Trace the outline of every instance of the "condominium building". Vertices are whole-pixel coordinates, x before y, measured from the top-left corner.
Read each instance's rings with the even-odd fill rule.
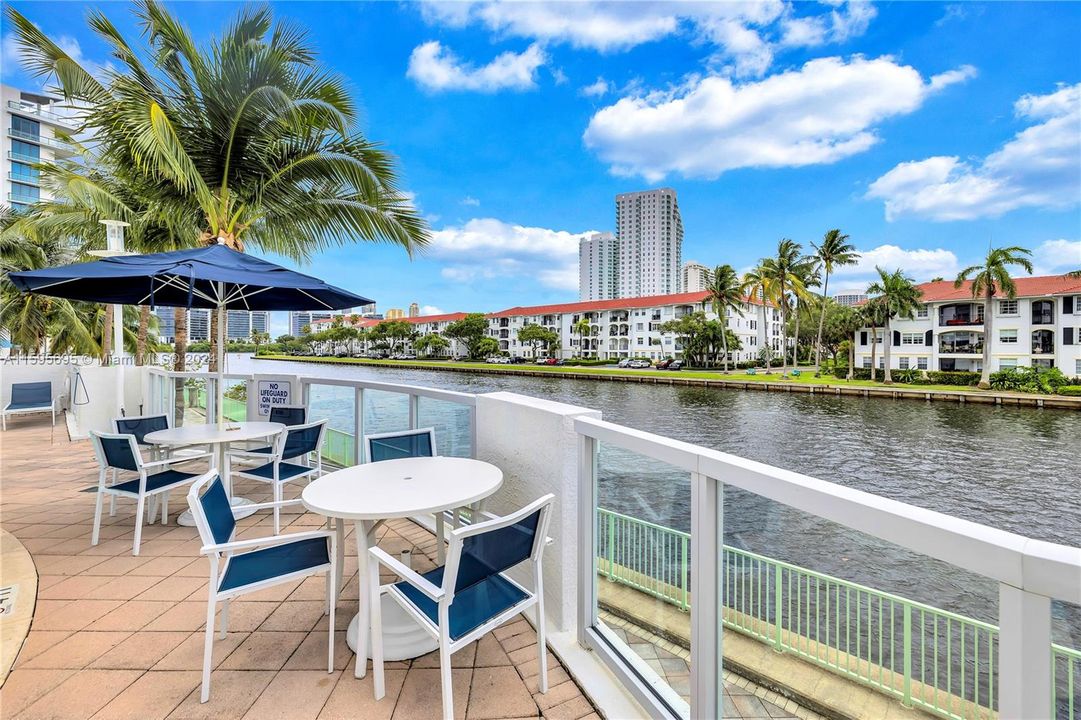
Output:
[[[694,312],[705,312],[708,319],[717,318],[708,305],[706,291],[665,295],[512,308],[488,315],[490,336],[499,342],[500,350],[514,356],[533,358],[533,347],[518,340],[518,332],[527,325],[540,325],[558,334],[561,346],[552,356],[566,358],[577,357],[615,359],[639,357],[654,360],[679,356],[683,350],[675,334],[660,330],[663,324]],[[762,305],[760,301],[746,298],[738,311],[728,311],[727,325],[739,338],[742,348],[731,352],[730,360],[736,362],[757,359],[761,348],[768,342],[776,351],[780,346],[781,322],[776,308]],[[580,333],[578,325],[584,318],[590,325],[588,332]]]
[[[689,261],[683,265],[682,274],[682,286],[684,292],[697,292],[705,290],[711,281],[712,275],[711,269],[706,266],[695,261]]]
[[[923,305],[913,319],[893,318],[888,338],[883,329],[861,328],[854,336],[857,367],[872,367],[872,343],[876,343],[874,363],[880,368],[884,367],[882,343],[890,342],[891,369],[951,370],[982,371],[984,342],[987,342],[984,302],[973,298],[969,281],[956,289],[952,281],[921,283]],[[991,302],[991,371],[1021,366],[1056,367],[1071,376],[1081,376],[1081,279],[1060,275],[1015,278],[1016,299],[998,296]]]
[[[229,340],[250,341],[254,332],[267,333],[269,326],[269,311],[257,311],[227,310],[226,333]],[[193,309],[188,311],[188,341],[205,341],[209,339],[210,331],[210,311],[203,309]],[[175,307],[160,307],[155,309],[155,314],[158,320],[157,336],[164,342],[171,343],[175,342]]]
[[[654,190],[617,194],[616,199],[616,233],[619,243],[619,275],[618,298],[637,298],[682,293],[682,258],[681,251],[684,231],[675,191],[669,187]]]
[[[863,293],[840,293],[833,296],[833,300],[838,304],[844,306],[855,306],[863,303],[868,300],[868,295]]]
[[[585,301],[611,299],[619,297],[619,242],[613,233],[607,232],[593,234],[581,240],[579,246],[579,299]]]
[[[406,316],[406,312],[399,308],[391,308],[386,311],[385,316],[386,320],[393,320],[404,319]]]
[[[409,305],[408,310],[408,318],[414,318],[420,315],[418,303],[414,302]]]
[[[68,157],[74,154],[74,148],[67,142],[60,139],[58,133],[73,133],[78,125],[70,113],[59,107],[59,100],[41,94],[22,91],[10,86],[0,86],[0,97],[3,103],[5,132],[3,139],[3,147],[8,169],[3,178],[3,202],[16,211],[27,208],[31,204],[48,195],[47,189],[42,188],[38,170],[32,166],[37,163]]]
[[[289,311],[289,322],[290,334],[295,337],[299,337],[305,334],[303,330],[305,326],[310,326],[320,320],[329,320],[339,316],[353,314],[351,309],[344,310],[324,311]]]

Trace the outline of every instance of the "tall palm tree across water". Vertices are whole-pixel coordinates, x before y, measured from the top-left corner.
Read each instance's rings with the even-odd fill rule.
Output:
[[[820,244],[811,243],[815,251],[814,257],[823,273],[823,296],[828,298],[828,285],[831,274],[838,267],[855,264],[860,257],[853,245],[849,243],[849,235],[842,233],[840,229],[831,229],[825,233]],[[823,303],[820,309],[820,313],[815,351],[816,376],[821,375],[820,366],[823,330],[826,308],[827,304]]]
[[[880,267],[876,267],[879,278],[868,287],[867,294],[878,296],[877,301],[884,319],[883,357],[884,369],[884,384],[892,384],[890,361],[892,338],[891,330],[893,318],[912,319],[919,309],[922,292],[909,277],[905,276],[902,270],[898,269],[891,273],[886,271]]]
[[[721,333],[724,356],[724,370],[727,374],[729,368],[729,352],[727,338],[727,314],[728,310],[740,311],[744,295],[741,289],[739,277],[731,265],[725,264],[716,267],[712,273],[705,289],[708,293],[706,301],[710,303],[722,326],[726,331]]]
[[[779,241],[776,255],[762,260],[760,266],[770,280],[770,287],[773,291],[771,299],[779,305],[781,314],[782,340],[781,344],[782,368],[782,377],[788,376],[787,325],[789,313],[789,295],[797,298],[804,297],[806,293],[804,281],[806,259],[801,255],[802,245],[790,239],[784,238]]]
[[[87,23],[108,46],[121,67],[97,80],[13,7],[7,9],[25,67],[35,76],[56,80],[66,100],[88,106],[81,130],[94,140],[106,161],[142,177],[144,187],[153,188],[152,207],[185,246],[220,243],[242,251],[247,245],[302,261],[330,246],[361,240],[390,242],[412,252],[428,243],[427,225],[400,189],[393,157],[354,128],[357,111],[342,78],[321,67],[304,31],[288,23],[274,23],[269,7],[244,7],[223,34],[201,49],[180,21],[156,1],[140,0],[133,11],[148,43],[137,52],[103,13],[91,11]]]
[[[758,266],[744,274],[740,288],[742,293],[758,303],[761,310],[764,344],[764,360],[767,374],[771,372],[771,349],[770,324],[767,312],[767,307],[775,293],[772,279],[761,262]]]
[[[1016,285],[1010,274],[1010,267],[1015,265],[1023,268],[1031,275],[1034,267],[1028,258],[1031,254],[1030,250],[1017,246],[990,249],[983,264],[970,266],[961,271],[954,282],[955,288],[960,288],[966,280],[972,280],[971,291],[973,299],[982,299],[984,307],[984,333],[980,389],[990,389],[990,353],[992,333],[992,303],[996,293],[1003,292],[1009,300],[1016,298]]]

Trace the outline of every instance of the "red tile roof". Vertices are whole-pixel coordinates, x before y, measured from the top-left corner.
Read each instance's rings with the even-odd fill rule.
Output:
[[[419,324],[435,322],[456,321],[464,318],[467,314],[463,312],[456,312],[437,315],[405,317],[395,319],[414,324]],[[386,319],[363,318],[354,325],[357,327],[372,327],[381,323],[391,321]],[[317,320],[311,324],[314,325],[330,324],[340,318],[334,318]],[[341,318],[344,322],[349,322],[349,316],[347,315]]]
[[[704,303],[710,294],[706,291],[698,291],[666,295],[578,302],[533,306],[519,306],[488,314],[490,318],[528,315],[529,316],[552,314],[582,312],[594,312],[608,310],[646,308],[661,306],[685,304],[694,305]],[[744,301],[755,304],[762,304],[748,297]]]
[[[1017,297],[1035,297],[1076,293],[1081,293],[1081,278],[1071,278],[1065,275],[1052,275],[1014,278]],[[922,301],[935,302],[972,299],[971,281],[967,281],[956,289],[952,280],[922,283],[916,286],[923,291]]]

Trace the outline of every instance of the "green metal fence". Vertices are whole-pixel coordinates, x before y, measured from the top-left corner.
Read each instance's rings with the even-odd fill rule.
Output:
[[[356,442],[354,434],[327,427],[321,452],[323,459],[344,467],[355,465],[355,446]]]
[[[900,699],[904,703],[950,719],[990,718],[996,716],[997,700],[995,689],[998,630],[996,626],[855,583],[736,548],[724,546],[723,625]],[[598,573],[685,610],[689,609],[689,534],[598,507]],[[1056,701],[1059,719],[1081,720],[1081,651],[1053,644],[1051,651],[1053,674],[1052,696]]]

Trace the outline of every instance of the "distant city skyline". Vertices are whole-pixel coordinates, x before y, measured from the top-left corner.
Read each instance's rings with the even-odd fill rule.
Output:
[[[391,244],[344,245],[320,253],[298,269],[376,300],[381,308],[404,308],[421,297],[420,314],[573,300],[578,292],[578,243],[596,232],[612,231],[612,198],[622,193],[668,186],[677,192],[685,235],[681,254],[710,266],[726,262],[742,273],[788,236],[809,247],[832,227],[848,233],[863,259],[831,277],[831,290],[863,292],[877,265],[903,269],[918,281],[954,276],[995,244],[1031,247],[1038,274],[1062,272],[1081,263],[1081,172],[1075,159],[1081,154],[1081,3],[856,3],[656,4],[578,3],[574,22],[557,22],[566,6],[537,3],[498,4],[500,23],[476,4],[342,3],[273,3],[277,18],[299,24],[309,33],[327,67],[343,75],[361,111],[359,128],[401,160],[402,186],[432,227],[432,244],[411,258]],[[57,12],[58,3],[14,1],[14,6],[95,73],[116,63],[76,12]],[[220,31],[238,7],[234,3],[177,3],[174,9],[201,44]],[[41,83],[20,67],[10,25],[4,22],[2,82],[33,94]],[[99,8],[126,37],[141,33],[126,3],[102,3]],[[274,313],[271,334],[288,332],[286,315]]]

